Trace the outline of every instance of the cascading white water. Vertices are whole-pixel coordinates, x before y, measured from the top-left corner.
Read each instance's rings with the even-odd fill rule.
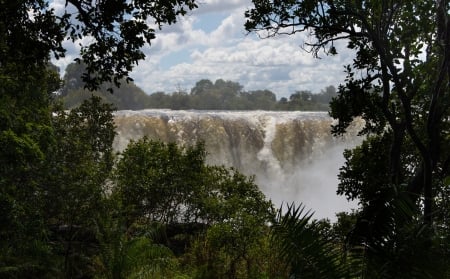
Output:
[[[146,136],[152,139],[178,143],[184,145],[191,145],[201,140],[205,142],[208,164],[232,166],[249,175],[255,175],[256,182],[264,193],[278,206],[284,203],[302,203],[316,212],[314,217],[334,219],[334,212],[350,209],[355,204],[350,204],[342,197],[336,196],[338,169],[344,162],[342,153],[345,148],[352,147],[360,141],[356,135],[358,126],[343,138],[331,137],[330,128],[333,120],[324,112],[279,112],[257,111],[183,111],[161,110],[143,110],[141,111],[118,111],[115,116],[118,134],[114,143],[114,148],[119,151],[123,150],[131,139],[136,139]]]

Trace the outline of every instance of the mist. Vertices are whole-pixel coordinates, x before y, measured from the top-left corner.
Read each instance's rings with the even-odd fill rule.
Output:
[[[326,218],[332,221],[336,220],[336,213],[344,211],[350,211],[357,208],[357,201],[349,201],[343,196],[337,195],[338,177],[340,167],[344,165],[344,161],[343,153],[346,148],[350,148],[355,145],[355,142],[347,143],[341,142],[333,146],[326,149],[320,154],[316,155],[313,159],[298,165],[297,168],[284,172],[281,170],[256,174],[256,182],[267,197],[271,199],[275,206],[279,208],[294,203],[297,207],[301,204],[307,209],[314,213],[313,218],[318,219]]]
[[[123,150],[129,141],[146,136],[151,139],[172,142],[182,145],[192,145],[200,141],[204,141],[207,154],[206,163],[212,165],[223,165],[235,168],[247,175],[255,175],[255,182],[276,207],[293,203],[298,205],[302,204],[313,212],[316,219],[327,218],[333,221],[337,212],[348,211],[357,207],[357,202],[348,202],[345,198],[337,194],[339,168],[344,165],[343,151],[356,145],[362,140],[356,136],[360,126],[353,127],[345,137],[335,138],[330,132],[333,121],[326,112],[297,112],[247,111],[183,111],[161,110],[143,110],[139,111],[119,111],[115,117],[118,133],[113,147],[119,151]]]

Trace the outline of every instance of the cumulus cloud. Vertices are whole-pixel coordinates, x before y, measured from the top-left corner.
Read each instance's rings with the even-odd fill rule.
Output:
[[[144,51],[147,57],[145,61],[141,61],[132,74],[135,82],[149,94],[157,91],[172,92],[181,87],[189,91],[199,79],[209,79],[213,81],[220,78],[239,82],[247,90],[268,89],[276,93],[278,98],[283,97],[288,97],[297,90],[309,90],[313,92],[317,92],[329,85],[337,85],[344,80],[343,65],[350,63],[353,54],[342,45],[338,45],[343,52],[336,56],[324,56],[320,59],[315,59],[311,54],[304,51],[301,46],[307,38],[300,34],[264,39],[260,39],[254,34],[246,34],[244,27],[244,13],[251,5],[251,0],[233,0],[229,1],[211,0],[204,0],[200,4],[198,9],[179,19],[177,24],[170,26],[165,26],[156,32],[156,39]],[[64,44],[68,50],[67,57],[54,63],[63,69],[74,59],[79,52],[78,41],[74,44]],[[63,9],[64,0],[54,0],[51,4],[56,11]]]
[[[64,0],[54,0],[49,2],[49,7],[54,10],[56,15],[62,15],[64,12],[66,8],[66,1]]]
[[[242,0],[228,1],[209,0],[201,4],[199,9],[187,17],[181,18],[178,27],[157,35],[157,39],[148,52],[150,60],[163,62],[165,57],[168,57],[181,50],[185,50],[185,56],[179,64],[170,65],[163,70],[155,64],[142,63],[132,74],[136,81],[147,93],[162,91],[169,93],[180,87],[190,90],[198,80],[206,78],[213,81],[220,78],[239,82],[247,90],[268,89],[276,93],[278,97],[288,97],[297,90],[309,90],[313,92],[317,92],[329,85],[337,85],[344,80],[343,65],[351,62],[351,53],[344,47],[338,44],[338,50],[343,50],[342,54],[335,56],[328,56],[322,55],[321,59],[317,59],[300,47],[308,39],[303,35],[299,34],[274,38],[260,39],[254,34],[246,34],[243,26],[245,21],[244,12],[250,6],[251,2]],[[225,14],[222,21],[210,32],[206,32],[202,26],[194,27],[208,12],[218,16]]]
[[[251,0],[229,0],[225,1],[221,0],[204,0],[200,2],[198,9],[194,11],[194,14],[202,14],[214,12],[228,12],[233,11],[237,9],[250,7],[252,3]]]
[[[227,41],[229,36],[220,36],[220,31],[235,15],[231,15],[225,19],[219,27],[209,35],[199,36],[200,40],[196,41],[193,37],[188,41],[192,48],[190,52],[190,62],[174,65],[166,70],[155,75],[153,81],[147,88],[145,83],[140,85],[148,92],[162,91],[171,92],[170,88],[174,88],[174,84],[182,84],[184,88],[191,88],[199,79],[206,78],[213,81],[220,78],[237,81],[244,85],[246,90],[269,89],[281,97],[288,97],[297,90],[309,90],[317,92],[329,85],[337,85],[344,79],[343,64],[347,63],[348,56],[323,57],[322,59],[316,59],[310,54],[302,50],[299,46],[301,40],[300,36],[268,39],[263,40],[245,36],[240,37],[235,34],[239,31],[230,32],[235,35],[230,39],[232,43]],[[143,65],[134,72],[137,82],[143,74],[142,70],[147,67]],[[170,47],[167,43],[167,49],[170,53]]]

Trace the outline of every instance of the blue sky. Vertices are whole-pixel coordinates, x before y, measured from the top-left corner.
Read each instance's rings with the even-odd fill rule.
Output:
[[[201,79],[209,79],[213,82],[220,78],[237,82],[244,86],[244,90],[270,89],[279,97],[288,97],[297,90],[308,90],[317,92],[329,85],[337,86],[344,81],[344,65],[351,63],[351,54],[342,44],[338,46],[339,55],[331,57],[322,55],[322,59],[315,59],[300,48],[306,38],[302,34],[265,39],[260,39],[254,34],[246,34],[244,27],[244,11],[253,5],[250,0],[201,0],[199,8],[180,19],[176,25],[167,26],[156,33],[156,37],[151,46],[143,49],[147,56],[146,60],[140,62],[131,75],[137,85],[149,94],[159,91],[170,93],[180,89],[188,91]],[[68,48],[67,57],[54,63],[62,69],[76,57],[78,50],[77,46],[68,42],[64,45]],[[62,8],[66,0],[53,0],[52,4],[57,10]]]

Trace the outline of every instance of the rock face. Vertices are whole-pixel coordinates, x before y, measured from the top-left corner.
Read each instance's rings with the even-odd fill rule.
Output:
[[[335,138],[330,133],[330,127],[333,121],[326,112],[279,112],[257,111],[189,111],[155,110],[143,110],[139,111],[120,111],[114,116],[118,134],[114,144],[115,150],[122,151],[131,139],[138,139],[144,136],[154,139],[186,145],[192,145],[201,140],[205,143],[208,164],[232,166],[246,174],[256,176],[256,181],[261,188],[275,203],[299,201],[308,203],[307,199],[311,200],[310,193],[328,191],[319,195],[323,197],[330,195],[335,196],[338,169],[343,164],[342,151],[347,147],[353,146],[361,140],[355,135],[362,123],[355,123],[353,130],[343,138]],[[320,198],[321,202],[328,202],[324,199]]]

